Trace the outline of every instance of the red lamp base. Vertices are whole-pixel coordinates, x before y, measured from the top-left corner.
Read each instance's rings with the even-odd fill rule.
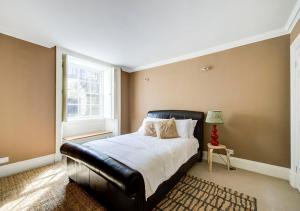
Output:
[[[218,146],[219,144],[220,143],[216,140],[211,140],[211,144],[215,146]]]
[[[212,126],[211,137],[211,144],[215,146],[218,146],[219,145],[218,136],[217,126],[215,125]]]

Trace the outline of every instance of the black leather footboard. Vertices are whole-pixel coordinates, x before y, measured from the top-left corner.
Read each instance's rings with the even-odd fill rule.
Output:
[[[179,168],[177,172],[168,180],[162,183],[158,188],[155,193],[145,200],[145,188],[142,175],[138,172],[106,155],[93,152],[92,150],[78,144],[74,144],[66,143],[60,148],[63,155],[67,156],[67,168],[70,180],[77,183],[90,192],[104,205],[110,210],[120,210],[137,211],[150,210],[155,207],[181,178],[195,163],[199,161],[200,153],[198,153],[193,156]]]
[[[98,153],[79,144],[71,143],[64,143],[61,148],[61,153],[67,157],[67,168],[70,179],[96,194],[98,200],[105,204],[105,206],[111,210],[145,210],[145,189],[143,177],[139,172],[104,154]]]

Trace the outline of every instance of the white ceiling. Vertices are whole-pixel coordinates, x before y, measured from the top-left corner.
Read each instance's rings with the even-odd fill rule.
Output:
[[[49,47],[56,45],[62,46],[69,49],[114,64],[134,68],[203,50],[248,37],[280,29],[284,27],[297,0],[159,0],[0,0],[0,32],[42,45]]]

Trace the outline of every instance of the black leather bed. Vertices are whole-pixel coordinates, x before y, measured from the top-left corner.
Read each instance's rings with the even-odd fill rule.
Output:
[[[204,113],[200,112],[180,110],[158,110],[154,111],[149,111],[147,116],[166,119],[172,118],[179,119],[189,119],[198,120],[197,124],[194,131],[194,135],[197,139],[199,143],[198,153],[194,154],[186,163],[185,162],[171,178],[159,185],[155,193],[146,200],[145,197],[145,187],[142,175],[137,171],[123,164],[121,160],[119,161],[112,158],[106,155],[87,148],[79,144],[71,143],[66,143],[61,146],[61,153],[67,157],[67,166],[69,177],[71,182],[76,182],[92,194],[104,205],[110,210],[128,210],[132,211],[151,210],[155,205],[161,201],[168,192],[191,167],[197,162],[202,160],[203,142],[203,131]]]

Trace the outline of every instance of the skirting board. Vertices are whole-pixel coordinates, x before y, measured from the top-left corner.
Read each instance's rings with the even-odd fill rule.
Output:
[[[10,176],[11,175],[28,170],[36,168],[50,164],[54,163],[55,158],[55,154],[51,154],[49,155],[48,155],[31,159],[14,163],[9,164],[0,166],[0,177]]]
[[[297,175],[296,172],[295,172],[291,170],[290,169],[290,174],[289,178],[290,184],[293,188],[297,188],[297,183],[296,185],[297,177],[296,179]]]
[[[286,180],[289,180],[290,174],[290,169],[283,167],[268,164],[249,160],[239,158],[235,157],[230,157],[231,165],[234,167],[254,172],[274,177]],[[213,153],[213,162],[217,163],[224,164],[224,159],[226,162],[226,156],[221,154]],[[207,161],[207,151],[203,151],[203,159]],[[219,157],[221,156],[222,158]]]
[[[299,192],[300,190],[300,177],[299,173],[297,176],[297,173],[295,171],[291,170],[290,171],[290,178],[289,176],[290,185],[294,188],[298,189]]]

